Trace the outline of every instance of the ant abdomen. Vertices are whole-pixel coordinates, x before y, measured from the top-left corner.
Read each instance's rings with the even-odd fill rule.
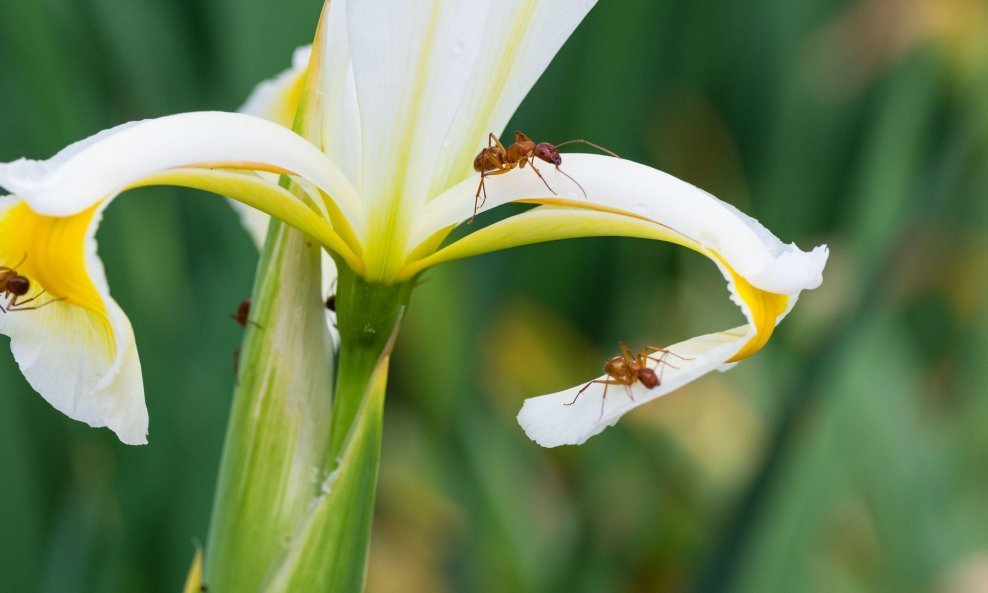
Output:
[[[26,276],[16,275],[7,280],[6,285],[7,290],[14,295],[19,296],[25,296],[30,290],[30,281]]]
[[[638,380],[646,387],[650,389],[654,388],[659,385],[660,380],[654,370],[647,367],[643,367],[638,372]]]

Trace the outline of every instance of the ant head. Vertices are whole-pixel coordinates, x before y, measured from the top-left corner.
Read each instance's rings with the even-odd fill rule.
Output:
[[[25,296],[30,290],[30,282],[28,278],[20,275],[15,275],[6,281],[6,289],[11,293],[17,296]]]
[[[534,150],[534,154],[536,157],[557,167],[561,165],[561,158],[555,146],[549,143],[539,143]]]
[[[638,370],[638,378],[640,382],[648,388],[651,389],[655,387],[659,384],[659,379],[653,369],[645,367]]]

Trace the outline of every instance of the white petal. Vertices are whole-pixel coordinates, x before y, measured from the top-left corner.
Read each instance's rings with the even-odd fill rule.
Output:
[[[564,43],[593,6],[597,0],[501,0],[489,13],[483,29],[481,47],[458,112],[443,146],[443,156],[435,162],[437,166],[435,192],[439,192],[473,174],[472,162],[479,150],[487,144],[490,131],[500,136],[512,115]]]
[[[10,336],[13,355],[25,377],[35,390],[57,409],[70,417],[96,427],[108,426],[126,444],[146,444],[148,421],[141,370],[131,325],[117,304],[109,295],[102,264],[96,253],[95,232],[105,203],[92,218],[86,233],[84,250],[85,270],[98,294],[106,313],[109,325],[89,309],[63,301],[52,302],[36,310],[10,311],[0,314],[0,333]],[[0,198],[0,220],[18,202],[10,197]],[[12,253],[18,246],[4,244],[4,259],[21,257]],[[17,262],[3,261],[8,266]]]
[[[521,199],[567,199],[575,206],[590,205],[625,212],[657,222],[691,239],[703,248],[715,253],[755,287],[774,293],[791,294],[820,285],[828,253],[826,246],[819,246],[807,254],[793,244],[785,245],[755,220],[704,191],[665,173],[631,161],[593,154],[564,154],[561,168],[586,190],[587,198],[574,181],[558,173],[551,165],[539,162],[539,170],[553,191],[549,190],[533,171],[517,169],[503,175],[485,178],[487,200],[481,211]],[[428,205],[414,236],[416,242],[423,241],[437,231],[471,218],[479,174],[452,188]]]
[[[492,4],[492,0],[433,0],[426,2],[395,2],[388,0],[363,0],[346,6],[350,45],[362,128],[363,174],[359,186],[369,203],[399,203],[407,209],[424,200],[437,155],[444,155],[443,141],[462,102],[482,40],[484,23]],[[502,48],[486,48],[496,52]]]
[[[304,46],[296,49],[293,55],[291,67],[283,71],[273,78],[263,81],[255,87],[243,105],[239,108],[238,112],[263,118],[280,124],[286,127],[291,127],[295,116],[295,105],[289,101],[294,89],[298,85],[308,66],[311,50],[311,46]]]
[[[259,118],[242,114],[215,112],[198,112],[181,114],[121,125],[69,146],[47,161],[20,160],[0,165],[0,184],[29,203],[36,212],[62,217],[79,212],[149,175],[165,169],[184,166],[207,166],[286,171],[311,181],[339,203],[341,208],[351,221],[356,221],[356,192],[332,162],[315,147],[286,128]]]
[[[581,395],[576,396],[587,384],[578,385],[563,391],[526,400],[518,416],[518,421],[530,438],[544,447],[580,444],[617,422],[620,417],[636,407],[647,403],[680,387],[713,370],[727,371],[733,364],[724,364],[754,335],[750,325],[698,337],[667,347],[675,356],[669,355],[665,358],[669,365],[652,361],[649,366],[661,375],[661,384],[649,390],[639,381],[629,388],[623,385],[608,385],[605,399],[605,385],[592,383]],[[610,378],[605,375],[596,380],[606,380]]]
[[[315,52],[319,52],[318,70],[312,73],[318,80],[309,84],[319,84],[319,91],[315,94],[317,103],[311,107],[316,113],[313,117],[321,128],[322,150],[332,158],[357,189],[361,191],[362,135],[354,70],[350,55],[350,45],[347,12],[347,2],[343,0],[334,0],[328,4],[328,11],[324,16],[326,22],[320,24]]]

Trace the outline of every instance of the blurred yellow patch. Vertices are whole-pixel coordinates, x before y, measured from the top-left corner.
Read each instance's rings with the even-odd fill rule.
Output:
[[[700,471],[713,482],[717,490],[726,490],[748,476],[763,447],[766,436],[766,428],[757,410],[720,376],[710,375],[702,382],[690,384],[650,405],[641,407],[624,420],[652,432],[657,428],[663,430],[686,452],[694,458]]]
[[[819,96],[843,100],[859,93],[906,55],[925,46],[932,46],[940,52],[951,69],[963,78],[975,75],[988,65],[988,6],[981,0],[863,0],[853,4],[819,30],[808,42],[804,54],[804,70],[813,74],[808,80]]]
[[[519,394],[546,393],[571,385],[575,376],[593,379],[601,373],[605,357],[588,338],[572,324],[552,309],[525,298],[515,297],[508,301],[490,317],[485,334],[483,359],[486,363],[483,374],[490,394]],[[495,403],[504,414],[510,417],[517,413],[517,402],[500,397]]]

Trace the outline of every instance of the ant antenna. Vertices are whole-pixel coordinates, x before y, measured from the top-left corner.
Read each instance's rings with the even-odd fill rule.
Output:
[[[588,199],[588,195],[582,185],[575,179],[557,166],[556,168],[557,172],[561,173],[568,178],[580,188],[583,195],[585,199]]]
[[[603,147],[588,141],[584,139],[575,139],[554,145],[557,149],[563,146],[570,144],[579,143],[583,144],[588,145],[601,151],[609,155],[620,159],[621,157],[615,153]]]

